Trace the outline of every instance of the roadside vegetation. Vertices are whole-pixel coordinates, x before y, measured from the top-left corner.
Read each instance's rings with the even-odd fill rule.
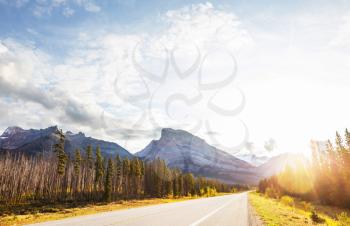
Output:
[[[345,132],[345,142],[337,131],[334,144],[329,140],[325,146],[320,148],[317,144],[314,143],[311,162],[295,162],[295,164],[287,166],[284,171],[279,174],[260,181],[259,186],[259,192],[268,194],[269,196],[277,198],[286,195],[300,198],[304,200],[325,205],[335,206],[350,209],[350,134],[347,129]]]
[[[284,171],[278,174],[260,181],[258,188],[260,195],[252,194],[251,199],[258,212],[267,223],[271,225],[287,225],[288,221],[280,223],[284,218],[289,219],[291,223],[295,221],[299,224],[288,224],[291,225],[303,225],[300,219],[304,219],[304,224],[345,225],[350,225],[349,211],[350,209],[350,133],[346,128],[344,141],[338,132],[336,134],[335,142],[328,141],[325,148],[320,148],[317,144],[313,144],[312,158],[310,162],[295,162],[295,164],[287,166]],[[273,203],[277,203],[276,208],[271,206]],[[301,216],[308,216],[307,220]],[[287,214],[288,210],[292,213]]]
[[[243,186],[228,185],[215,180],[211,180],[201,177],[195,177],[190,173],[184,173],[177,169],[168,168],[163,160],[159,159],[151,162],[145,162],[138,158],[128,159],[123,159],[118,156],[109,159],[103,157],[99,147],[95,151],[89,145],[83,154],[78,149],[73,156],[69,156],[64,150],[65,138],[63,132],[58,132],[59,141],[53,146],[54,152],[48,156],[33,156],[6,154],[0,155],[0,226],[6,222],[33,222],[96,212],[100,211],[167,202],[173,199],[180,200],[189,198],[214,196],[220,193],[225,193],[247,189]]]
[[[266,226],[291,226],[314,225],[341,226],[346,226],[350,225],[350,219],[347,210],[326,206],[322,206],[316,205],[287,196],[283,196],[280,198],[272,198],[260,193],[252,192],[249,195],[249,200],[257,215],[259,216]]]
[[[185,196],[187,197],[172,198],[174,197],[163,198],[141,199],[122,200],[109,203],[104,202],[98,203],[64,203],[34,205],[19,205],[12,207],[11,213],[3,214],[0,218],[0,226],[20,225],[61,219],[69,217],[92,214],[125,209],[159,204],[169,203],[189,200],[192,199],[201,198],[198,196]],[[220,193],[216,195],[224,195],[228,193]]]

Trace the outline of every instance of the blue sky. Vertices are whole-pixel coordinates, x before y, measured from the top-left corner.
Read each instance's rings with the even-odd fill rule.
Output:
[[[57,56],[57,51],[61,52],[65,52],[65,48],[69,48],[69,41],[75,38],[78,32],[91,29],[93,30],[138,32],[142,29],[146,30],[153,29],[157,30],[157,27],[152,26],[157,16],[169,10],[179,8],[188,5],[201,3],[204,1],[155,0],[151,1],[133,0],[129,1],[123,0],[111,1],[113,0],[103,0],[99,1],[89,0],[0,0],[0,24],[1,28],[0,35],[1,38],[11,37],[25,41],[33,41],[38,46],[53,52]],[[296,1],[287,1],[265,0],[256,1],[242,0],[227,1],[227,0],[215,1],[215,6],[229,11],[231,10],[242,19],[248,22],[255,19],[256,15],[264,14],[267,16],[282,16],[286,14],[293,14],[304,10],[313,11],[317,11],[322,3],[324,8],[330,6],[330,8],[338,7],[344,9],[350,6],[344,1],[304,1],[300,0]],[[266,23],[261,25],[265,27],[271,26],[271,23]],[[61,45],[67,45],[62,50]],[[65,13],[68,11],[72,13]]]
[[[297,1],[258,0],[220,1],[171,1],[53,0],[0,0],[0,129],[4,130],[7,126],[18,125],[27,128],[41,128],[56,124],[67,130],[82,131],[92,136],[117,142],[134,152],[140,150],[152,139],[159,137],[160,127],[172,127],[188,130],[206,139],[210,143],[235,154],[238,150],[250,151],[244,148],[244,141],[253,142],[257,153],[265,152],[264,143],[272,138],[276,142],[278,151],[307,152],[310,139],[322,140],[331,138],[336,130],[342,130],[350,126],[350,110],[344,104],[350,82],[348,74],[350,67],[350,3],[344,0],[330,1],[323,0]]]

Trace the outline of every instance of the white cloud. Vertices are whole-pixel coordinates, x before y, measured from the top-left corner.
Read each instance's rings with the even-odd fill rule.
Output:
[[[93,12],[98,12],[102,9],[100,7],[93,2],[89,1],[84,1],[84,3],[82,4],[86,11]]]
[[[346,14],[347,15],[342,16],[338,27],[336,28],[338,29],[333,39],[331,40],[330,45],[332,46],[349,49],[350,45],[350,13]]]
[[[1,42],[8,50],[4,53],[0,55],[0,95],[4,98],[11,102],[26,103],[30,102],[31,109],[26,108],[21,110],[30,114],[36,114],[45,112],[49,115],[56,115],[56,123],[60,118],[64,119],[66,123],[70,123],[77,125],[87,123],[92,128],[99,127],[98,121],[102,110],[95,106],[85,106],[83,102],[78,101],[76,97],[70,94],[69,90],[65,89],[67,87],[59,87],[57,82],[53,76],[54,67],[49,57],[44,53],[32,46],[27,46],[20,44],[13,40],[8,39]],[[19,109],[11,109],[18,112]],[[27,124],[23,120],[22,124]],[[22,120],[18,119],[19,123]]]
[[[75,12],[74,10],[69,7],[65,7],[67,8],[64,8],[63,13],[64,16],[69,17],[73,16]]]
[[[29,2],[29,0],[15,0],[15,3],[16,7],[20,8],[21,7]],[[5,1],[7,0],[3,0]]]
[[[9,116],[8,111],[2,119],[0,126],[5,127],[7,123],[17,122],[23,126],[47,126],[51,124],[59,124],[70,130],[81,130],[92,136],[106,139],[115,140],[133,151],[141,149],[149,141],[150,137],[157,137],[151,132],[157,130],[155,124],[162,126],[180,126],[179,121],[191,127],[199,119],[208,118],[219,123],[214,126],[217,131],[211,131],[224,146],[239,142],[233,139],[241,136],[237,121],[228,123],[223,118],[212,113],[206,104],[216,91],[198,91],[198,67],[191,71],[191,66],[196,64],[198,56],[204,71],[202,74],[204,82],[222,81],[232,70],[231,57],[226,53],[233,53],[238,63],[238,84],[245,93],[247,102],[242,117],[248,126],[251,140],[259,146],[272,137],[282,151],[303,151],[308,149],[308,140],[312,138],[324,139],[342,126],[350,126],[348,118],[349,112],[344,106],[349,79],[350,63],[348,54],[345,50],[348,45],[348,20],[328,15],[298,13],[281,17],[270,17],[266,22],[257,17],[248,23],[231,12],[220,10],[209,3],[188,6],[162,14],[157,22],[161,24],[163,29],[156,33],[143,32],[130,34],[126,31],[115,33],[99,33],[92,29],[76,35],[75,48],[71,50],[63,63],[57,64],[51,61],[49,56],[34,47],[21,45],[14,41],[7,41],[0,45],[0,62],[1,78],[8,83],[12,93],[0,99],[0,107],[7,104],[10,111],[16,113]],[[178,99],[169,108],[171,113],[177,117],[169,119],[165,108],[166,97],[177,92],[183,94],[191,100],[200,95],[202,99],[198,107],[189,108],[180,96],[174,96]],[[234,91],[222,94],[221,108],[235,101]],[[28,87],[37,90],[29,93],[40,95],[47,94],[45,98],[35,102],[33,97],[20,91]],[[87,0],[74,2],[87,10],[98,11],[100,7],[90,8]],[[151,104],[152,115],[156,118],[156,124],[144,114]],[[169,62],[166,80],[160,79]],[[208,138],[203,131],[198,131],[198,135]],[[44,103],[54,103],[51,110]],[[65,5],[67,1],[58,1],[57,5]],[[171,55],[175,56],[173,62],[167,61]],[[195,77],[187,76],[186,71],[190,71]],[[8,102],[9,97],[16,101]],[[338,108],[345,109],[337,113]],[[126,135],[131,135],[130,141]]]
[[[191,41],[204,47],[209,48],[218,44],[225,45],[237,51],[241,48],[252,45],[252,40],[247,31],[242,26],[240,21],[234,13],[229,12],[216,9],[211,3],[207,3],[203,4],[199,4],[189,6],[176,10],[169,11],[162,17],[169,25],[168,29],[160,40],[164,43],[180,44]]]
[[[196,57],[196,46],[198,47],[202,58],[206,53],[217,49],[217,45],[225,46],[234,52],[245,46],[250,46],[252,42],[248,34],[241,26],[234,14],[217,10],[210,3],[191,6],[168,12],[161,17],[159,22],[168,25],[159,33],[119,34],[115,33],[103,34],[94,34],[88,31],[83,34],[78,35],[77,45],[69,54],[64,63],[58,65],[53,62],[46,61],[46,56],[38,57],[33,48],[18,45],[11,50],[13,57],[11,62],[3,63],[2,67],[7,69],[12,62],[14,68],[5,73],[4,77],[21,77],[24,84],[35,88],[39,94],[47,94],[48,102],[52,101],[53,106],[47,106],[41,101],[35,101],[40,105],[30,111],[37,112],[50,112],[52,122],[58,122],[65,127],[72,127],[76,126],[88,134],[107,139],[118,138],[134,150],[138,150],[149,141],[149,136],[154,137],[152,130],[157,130],[147,117],[140,123],[140,119],[145,115],[152,94],[156,92],[160,84],[151,80],[134,65],[133,58],[135,52],[137,62],[146,70],[150,70],[158,76],[164,66],[164,61],[168,58],[164,51],[164,47],[170,50],[176,46],[176,56],[178,68],[182,72],[188,68]],[[198,95],[197,67],[190,78],[182,81],[171,68],[165,75],[168,76],[166,83],[162,85],[164,91],[158,90],[159,98],[163,94],[170,94],[181,91],[184,95]],[[157,99],[151,109],[158,120],[170,121],[164,110],[164,101]],[[19,86],[21,80],[16,80],[13,88],[11,97],[26,102],[34,103],[36,97],[29,99],[22,94],[23,86]],[[198,114],[198,110],[203,109],[204,105],[198,108],[190,110],[192,117]],[[29,57],[21,60],[19,52],[28,52]],[[128,140],[126,132],[139,139]],[[77,1],[77,4],[88,6],[88,1]],[[180,119],[173,119],[173,124],[167,126],[179,124]],[[17,68],[22,68],[26,72],[23,76]],[[59,1],[56,5],[64,5],[66,1]],[[43,65],[35,66],[34,62],[43,62]],[[45,68],[45,72],[39,76],[39,71]],[[140,48],[135,49],[138,43]]]
[[[0,55],[6,53],[8,50],[8,48],[2,44],[0,42]]]

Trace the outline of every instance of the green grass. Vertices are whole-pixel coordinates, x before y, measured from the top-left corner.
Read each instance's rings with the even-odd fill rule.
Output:
[[[290,206],[284,203],[279,200],[272,199],[259,194],[252,191],[249,195],[249,200],[251,204],[254,208],[256,212],[260,217],[263,222],[268,226],[294,226],[311,225],[315,225],[312,221],[310,217],[310,210],[305,210],[301,208],[297,201],[294,205]],[[319,216],[325,220],[325,222],[316,225],[323,225],[336,226],[340,225],[339,222],[328,216],[323,213],[318,212]]]

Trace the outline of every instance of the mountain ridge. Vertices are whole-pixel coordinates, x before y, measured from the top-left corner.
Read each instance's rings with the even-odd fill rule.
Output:
[[[178,168],[186,172],[191,172],[198,176],[202,176],[211,177],[232,183],[248,183],[259,180],[255,176],[254,171],[255,167],[248,163],[226,152],[208,144],[206,141],[184,130],[176,130],[169,128],[164,128],[161,132],[161,136],[159,140],[153,140],[142,150],[134,154],[147,161],[151,161],[157,158],[165,160],[170,167]]]
[[[0,151],[23,152],[34,155],[40,153],[47,153],[52,152],[52,147],[58,140],[57,132],[59,127],[55,126],[52,126],[45,129],[23,129],[17,126],[11,126],[13,127],[8,127],[0,137]],[[84,133],[81,132],[75,133],[68,131],[64,133],[66,137],[65,142],[65,148],[68,154],[73,154],[74,150],[78,148],[82,151],[85,150],[88,145],[92,145],[93,148],[100,146],[102,153],[106,155],[110,156],[118,154],[122,157],[128,157],[132,158],[133,156],[131,153],[116,143],[111,142],[97,139],[90,137],[86,137]]]
[[[257,184],[260,179],[274,175],[284,169],[285,165],[290,163],[293,159],[297,159],[296,156],[283,154],[272,158],[260,165],[256,166],[213,146],[208,144],[205,140],[186,131],[167,128],[163,128],[159,140],[153,140],[142,150],[134,154],[131,153],[116,143],[97,139],[90,137],[86,137],[83,132],[73,133],[69,131],[65,132],[66,137],[65,148],[68,154],[72,155],[77,147],[84,151],[88,145],[92,145],[94,149],[99,145],[103,155],[112,157],[118,154],[122,157],[134,158],[135,156],[143,159],[147,161],[151,161],[157,158],[163,159],[170,168],[178,168],[185,172],[190,172],[197,176],[201,176],[220,180],[227,183],[250,184]],[[17,126],[13,126],[6,129],[0,137],[0,151],[23,152],[30,154],[46,153],[53,152],[52,147],[58,141],[58,137],[56,133],[58,130],[58,126],[52,126],[45,129],[23,129]]]

